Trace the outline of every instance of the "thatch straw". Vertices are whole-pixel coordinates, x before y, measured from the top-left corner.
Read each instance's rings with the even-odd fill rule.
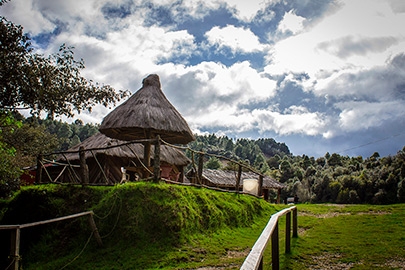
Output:
[[[208,185],[225,188],[230,187],[235,187],[236,183],[237,173],[236,171],[221,170],[205,169],[203,171],[203,177],[209,182]],[[285,184],[278,182],[278,181],[267,176],[263,177],[263,188],[275,189],[284,188],[286,187]],[[240,185],[242,186],[244,179],[258,179],[259,177],[258,175],[252,172],[242,172]]]
[[[167,142],[175,144],[187,144],[195,139],[188,125],[183,117],[167,99],[162,91],[158,75],[153,74],[146,77],[143,81],[143,87],[134,94],[126,101],[111,112],[104,118],[99,129],[103,133],[109,137],[128,141],[132,140],[153,138],[158,135]]]

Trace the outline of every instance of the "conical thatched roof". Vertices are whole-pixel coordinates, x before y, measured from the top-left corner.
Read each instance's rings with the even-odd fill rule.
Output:
[[[70,152],[79,151],[80,147],[84,147],[84,150],[93,149],[98,149],[100,150],[93,150],[94,155],[102,154],[114,157],[136,159],[136,158],[143,159],[144,151],[144,146],[137,143],[110,148],[110,147],[120,145],[127,143],[128,142],[112,139],[100,133],[98,133],[85,140],[81,143],[73,147],[68,150]],[[192,162],[186,157],[184,153],[179,150],[165,145],[161,145],[160,158],[161,161],[166,162],[173,165],[184,166]],[[79,159],[79,153],[68,153],[70,154],[65,154],[66,158],[70,161],[77,160]],[[86,159],[94,156],[90,151],[86,151],[85,154]],[[154,151],[154,146],[152,146],[152,151]],[[62,156],[60,159],[64,159]],[[101,149],[102,148],[108,148],[106,149]]]
[[[153,74],[146,77],[143,81],[143,87],[134,94],[126,101],[111,112],[104,118],[99,129],[103,133],[109,137],[122,140],[132,140],[154,138],[157,134],[164,140],[170,143],[187,144],[195,139],[186,121],[170,102],[167,99],[162,91],[158,75]]]

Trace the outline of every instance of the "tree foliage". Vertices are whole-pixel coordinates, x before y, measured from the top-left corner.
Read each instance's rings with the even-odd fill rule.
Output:
[[[23,27],[15,24],[0,16],[0,169],[0,195],[4,196],[10,191],[18,187],[18,179],[21,173],[21,167],[31,163],[38,153],[48,152],[56,148],[66,148],[95,132],[82,129],[83,133],[76,134],[68,126],[61,124],[57,132],[51,131],[35,122],[22,122],[17,112],[20,109],[30,109],[32,115],[39,118],[42,113],[47,113],[49,122],[56,116],[62,116],[73,117],[75,112],[86,110],[91,111],[92,107],[98,104],[106,106],[113,104],[128,95],[128,91],[115,91],[110,85],[102,85],[82,77],[80,73],[85,67],[83,59],[77,61],[74,57],[73,48],[65,45],[61,45],[58,53],[46,56],[34,52],[29,36],[23,33]],[[1,0],[0,7],[8,1]],[[65,142],[60,141],[63,136]],[[54,133],[58,133],[59,137]]]
[[[31,110],[31,114],[39,116],[41,112],[46,112],[50,118],[62,115],[72,117],[75,111],[80,112],[84,110],[90,111],[93,106],[100,104],[106,106],[119,100],[127,95],[127,91],[116,92],[110,85],[101,85],[81,76],[80,72],[85,68],[83,59],[77,61],[74,57],[73,48],[65,45],[61,45],[58,53],[50,55],[47,57],[33,52],[29,37],[23,33],[23,28],[1,17],[0,32],[1,43],[0,48],[0,109],[11,110],[18,108],[27,108]]]
[[[213,154],[223,155],[254,167],[263,173],[270,175],[277,180],[287,185],[286,189],[282,191],[282,197],[289,197],[297,194],[301,201],[307,202],[358,203],[385,204],[405,202],[405,147],[394,156],[380,157],[379,153],[375,152],[369,158],[342,156],[336,153],[326,153],[324,157],[314,158],[306,155],[298,156],[291,155],[285,144],[275,142],[273,139],[261,139],[255,140],[243,139],[233,140],[226,137],[217,137],[213,135],[197,136],[196,141],[189,144],[190,148]],[[231,170],[238,170],[237,166],[230,162],[222,169]],[[210,167],[215,164],[211,158],[208,163]]]

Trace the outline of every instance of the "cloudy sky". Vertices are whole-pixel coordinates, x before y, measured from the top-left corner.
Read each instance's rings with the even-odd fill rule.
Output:
[[[327,152],[344,155],[370,157],[376,150],[382,156],[395,154],[405,146],[405,1],[401,0],[212,0],[69,0],[12,0],[0,8],[0,15],[22,26],[30,35],[38,52],[48,54],[56,52],[62,43],[75,47],[75,55],[85,60],[86,68],[82,74],[87,78],[133,92],[139,90],[143,78],[152,73],[159,74],[163,92],[183,116],[195,133],[214,133],[232,138],[273,138],[277,141],[286,143],[294,155],[322,156]],[[88,122],[99,123],[110,110],[103,107],[96,107],[92,114],[82,114],[74,116]]]

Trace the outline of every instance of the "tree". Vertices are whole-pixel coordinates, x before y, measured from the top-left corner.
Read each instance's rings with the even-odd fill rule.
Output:
[[[46,57],[42,55],[34,53],[29,37],[23,33],[23,28],[1,17],[0,32],[0,110],[14,110],[18,108],[31,109],[31,114],[38,115],[42,112],[46,112],[50,118],[62,115],[72,117],[75,111],[80,113],[83,109],[90,111],[94,105],[99,104],[106,106],[119,100],[128,95],[127,91],[116,92],[110,85],[101,85],[88,80],[80,75],[80,71],[85,68],[83,58],[79,61],[75,60],[72,46],[68,47],[64,44],[60,46],[59,52]]]
[[[6,137],[13,134],[15,130],[22,126],[21,121],[16,120],[11,113],[0,110],[0,197],[4,197],[8,195],[12,190],[18,189],[18,183],[17,179],[22,172],[20,168],[17,166],[16,149],[5,142],[4,139]]]
[[[33,116],[39,116],[43,112],[47,113],[49,118],[64,115],[72,118],[75,111],[80,113],[83,109],[90,111],[94,105],[99,104],[107,106],[118,101],[128,95],[128,91],[115,91],[110,85],[101,85],[85,78],[80,75],[80,71],[85,68],[83,58],[79,61],[75,60],[72,46],[68,47],[64,44],[60,46],[59,52],[46,57],[33,52],[29,36],[24,34],[22,26],[17,25],[0,16],[0,157],[0,195],[5,196],[12,190],[18,188],[18,179],[21,172],[19,168],[20,155],[26,155],[26,150],[18,152],[13,141],[18,138],[12,136],[15,130],[21,127],[22,122],[14,118],[13,114],[20,109],[30,109]],[[34,130],[38,123],[38,118],[33,118],[33,124],[30,128],[28,134],[37,136],[38,141],[46,141],[44,130]],[[0,6],[8,1],[2,0]],[[20,139],[24,139],[23,135]]]
[[[19,128],[12,133],[5,134],[4,138],[4,142],[11,146],[16,150],[15,155],[17,159],[15,165],[20,168],[24,167],[31,166],[36,163],[36,158],[38,154],[50,153],[54,151],[58,146],[59,142],[56,136],[48,133],[43,125],[36,126],[32,126],[28,124],[24,124]]]
[[[208,169],[217,169],[221,168],[222,165],[221,164],[219,159],[215,157],[210,157],[208,161],[206,162],[205,167]]]

